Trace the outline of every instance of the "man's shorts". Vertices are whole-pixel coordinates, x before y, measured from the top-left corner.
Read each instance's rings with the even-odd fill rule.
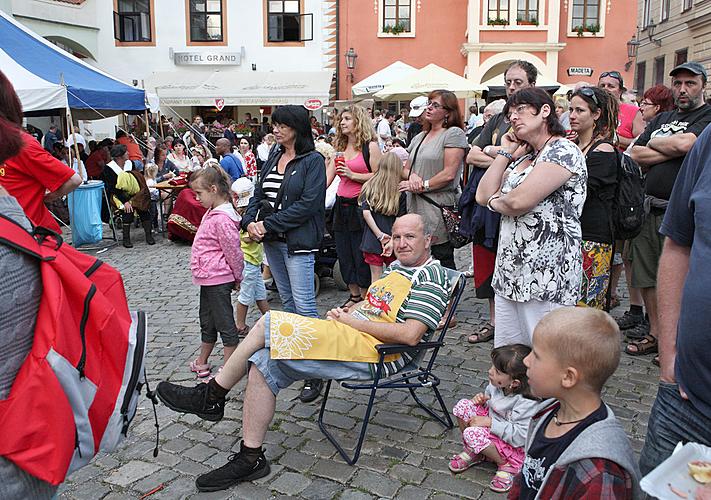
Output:
[[[249,306],[260,300],[266,300],[266,289],[264,284],[260,267],[245,261],[244,264],[243,279],[240,285],[240,290],[238,298],[239,303],[245,306]]]
[[[253,363],[262,374],[274,395],[277,395],[280,390],[288,387],[296,381],[313,379],[332,380],[373,380],[371,369],[374,365],[362,362],[351,362],[324,360],[306,360],[302,359],[294,360],[270,359],[270,312],[265,315],[265,347],[255,353],[249,358],[248,362]]]
[[[657,272],[659,260],[663,248],[664,236],[659,233],[660,226],[663,220],[664,214],[663,210],[653,208],[651,212],[646,217],[639,235],[630,241],[630,250],[629,254],[632,265],[632,275],[631,286],[637,288],[651,288],[657,286]]]

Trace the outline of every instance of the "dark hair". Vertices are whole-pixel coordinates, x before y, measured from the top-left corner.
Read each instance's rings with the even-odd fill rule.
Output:
[[[218,193],[232,200],[231,191],[231,187],[232,181],[230,175],[216,162],[210,162],[203,168],[192,173],[190,180],[190,185],[193,186],[199,181],[203,185],[208,187],[214,185],[217,187]]]
[[[100,148],[103,147],[107,147],[111,148],[113,145],[113,140],[109,139],[111,138],[106,138],[102,140],[101,140],[98,145]]]
[[[4,117],[0,116],[0,165],[6,160],[15,156],[19,153],[23,146],[23,141],[22,130],[20,126]]]
[[[584,100],[593,114],[600,110],[601,114],[598,120],[595,121],[593,132],[593,137],[600,135],[607,139],[614,140],[618,121],[619,104],[616,98],[607,91],[596,87],[589,86],[580,88],[573,93],[572,97],[579,97]]]
[[[98,143],[94,140],[90,140],[88,144],[89,148],[90,151],[93,152],[98,148]]]
[[[122,156],[127,153],[127,148],[125,145],[121,144],[116,144],[111,148],[110,152],[110,156],[113,158],[118,158]]]
[[[658,84],[645,91],[643,95],[643,99],[647,99],[660,107],[659,112],[669,111],[674,108],[674,101],[671,89],[662,84]]]
[[[122,137],[126,137],[127,135],[127,134],[124,130],[118,130],[115,136],[117,140],[118,139]]]
[[[522,360],[532,351],[529,346],[522,344],[512,344],[493,349],[491,353],[492,364],[499,372],[507,374],[514,380],[518,380],[520,384],[517,388],[512,391],[513,394],[520,394],[526,397],[532,398],[527,375],[527,369]]]
[[[392,144],[395,145],[397,144],[398,145],[401,147],[405,148],[406,146],[404,141],[398,138],[393,138],[392,140]]]
[[[538,72],[537,68],[531,63],[527,61],[523,60],[516,60],[509,64],[509,65],[504,72],[504,80],[507,74],[510,69],[514,67],[518,67],[522,69],[526,73],[529,85],[535,85],[537,80]]]
[[[167,157],[168,149],[166,146],[162,145],[157,145],[157,146],[154,151],[154,163],[158,163],[162,157],[164,159],[167,161]]]
[[[552,99],[547,92],[540,88],[532,87],[519,90],[508,99],[502,112],[506,117],[510,109],[521,104],[526,104],[531,106],[536,110],[535,115],[540,113],[543,105],[548,105],[551,111],[545,121],[548,133],[555,136],[565,136],[565,129],[564,129],[555,113],[555,105]]]
[[[387,112],[386,110],[384,117],[387,119],[394,116],[394,112],[393,112],[389,110]]]
[[[278,107],[272,115],[272,123],[288,126],[295,131],[295,151],[297,155],[306,153],[314,150],[315,148],[308,112],[303,106],[293,105],[284,105]]]
[[[444,128],[455,127],[464,128],[463,120],[460,112],[458,99],[455,94],[450,91],[443,89],[432,90],[428,96],[428,102],[439,96],[442,100],[444,109],[450,112],[443,126]],[[428,132],[431,126],[427,120],[424,120],[423,129]]]
[[[0,70],[0,117],[19,126],[22,126],[23,114],[21,102],[8,78]]]

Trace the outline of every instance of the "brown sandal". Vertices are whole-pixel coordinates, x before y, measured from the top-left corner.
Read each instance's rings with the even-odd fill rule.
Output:
[[[358,295],[350,295],[349,299],[342,304],[341,308],[346,310],[352,306],[362,301],[363,300],[362,296]]]
[[[495,332],[495,327],[489,323],[486,323],[477,333],[470,335],[467,339],[468,343],[475,344],[480,343],[487,342],[494,338]]]
[[[657,339],[650,335],[646,335],[646,336],[639,340],[629,342],[626,347],[625,351],[628,355],[635,356],[645,355],[659,352],[658,351],[658,344]],[[634,346],[634,350],[630,350],[630,346]]]

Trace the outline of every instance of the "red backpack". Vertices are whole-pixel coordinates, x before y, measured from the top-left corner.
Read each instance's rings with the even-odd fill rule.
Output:
[[[0,454],[31,475],[55,485],[60,484],[68,474],[85,465],[100,451],[113,451],[127,433],[128,427],[135,414],[141,387],[145,383],[144,358],[146,346],[146,318],[143,312],[129,312],[121,273],[108,265],[63,243],[60,235],[39,226],[30,233],[13,221],[0,215],[0,243],[40,260],[43,290],[37,316],[32,348],[16,376],[7,399],[0,401]],[[153,399],[149,387],[146,394]]]

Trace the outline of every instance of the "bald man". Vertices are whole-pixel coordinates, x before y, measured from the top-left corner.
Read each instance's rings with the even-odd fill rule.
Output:
[[[220,373],[207,384],[200,383],[194,389],[165,382],[158,384],[157,392],[161,400],[174,411],[195,414],[206,420],[218,421],[223,417],[226,393],[247,374],[248,379],[243,408],[243,439],[239,453],[232,456],[227,464],[197,478],[196,484],[199,491],[215,491],[228,488],[240,482],[254,480],[269,474],[270,468],[262,449],[262,443],[273,418],[278,391],[299,380],[313,379],[350,380],[370,380],[378,357],[375,345],[385,343],[399,343],[414,345],[431,337],[443,315],[449,298],[447,274],[437,260],[432,259],[430,252],[431,237],[426,231],[421,216],[409,214],[396,219],[392,231],[393,248],[397,259],[385,272],[382,278],[371,285],[367,299],[346,311],[340,308],[329,310],[326,321],[273,310],[261,318],[229,359]],[[385,364],[385,375],[390,375],[406,365],[413,357],[406,352],[399,358]]]
[[[245,175],[242,163],[238,157],[231,153],[232,144],[228,138],[221,138],[216,141],[215,146],[216,153],[220,158],[220,165],[230,176],[233,182],[239,178]]]

